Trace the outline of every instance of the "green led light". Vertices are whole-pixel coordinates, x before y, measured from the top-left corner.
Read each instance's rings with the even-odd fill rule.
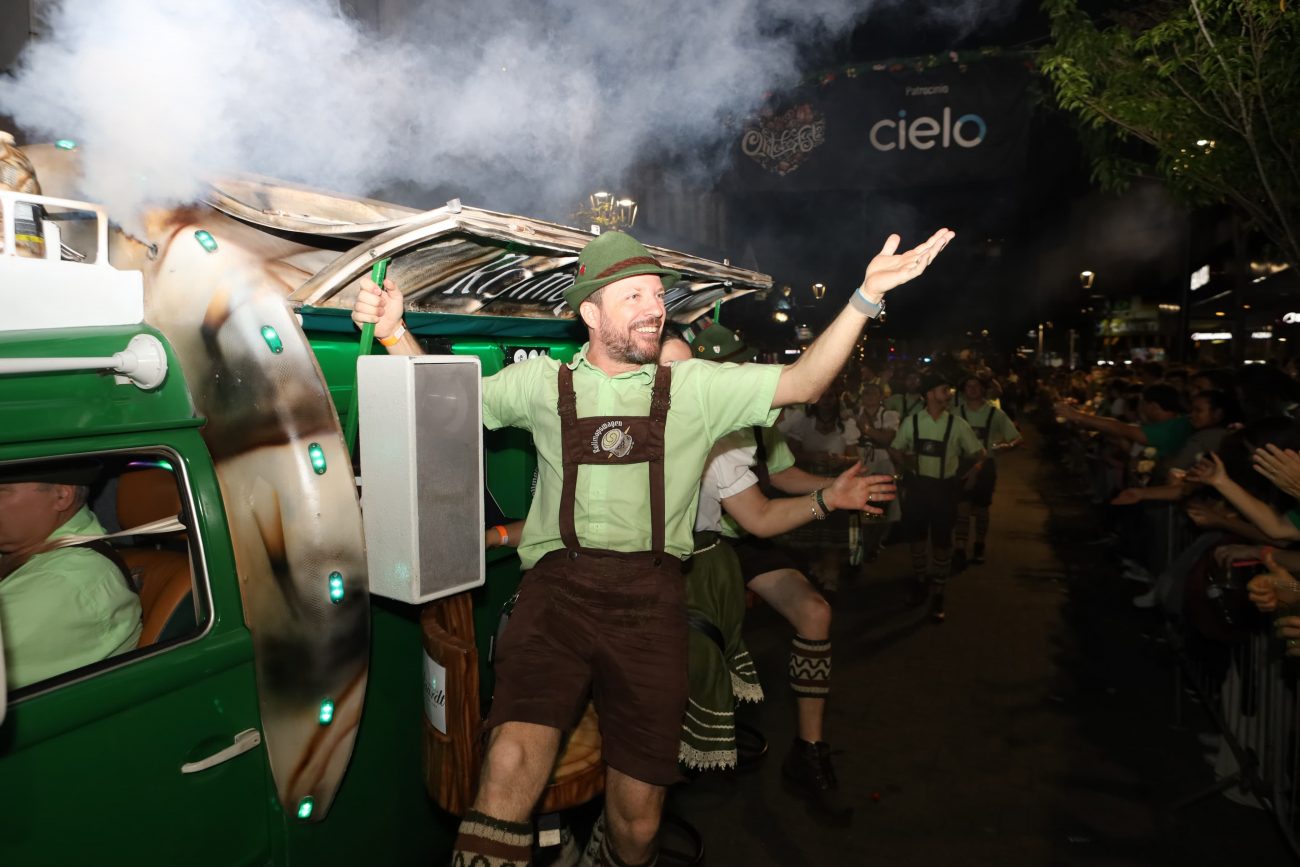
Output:
[[[308,452],[312,467],[317,474],[324,474],[327,468],[326,464],[326,460],[322,447],[317,443],[311,443],[308,448]]]
[[[341,603],[344,597],[344,583],[341,574],[337,572],[332,572],[329,577],[329,597],[331,602],[335,604]]]
[[[332,722],[334,714],[334,703],[332,699],[326,698],[321,703],[319,711],[319,721],[320,725],[324,726],[328,725]]]
[[[211,233],[205,230],[198,230],[194,233],[196,239],[205,250],[209,252],[215,252],[218,245]]]
[[[307,796],[302,798],[298,806],[297,813],[297,817],[301,820],[309,819],[313,811],[314,802],[312,796]]]
[[[68,139],[60,139],[55,142],[56,148],[66,150],[73,150],[77,148],[77,144],[74,140]]]
[[[261,328],[261,335],[268,346],[274,354],[279,354],[283,352],[283,344],[277,332],[272,326],[266,325]]]

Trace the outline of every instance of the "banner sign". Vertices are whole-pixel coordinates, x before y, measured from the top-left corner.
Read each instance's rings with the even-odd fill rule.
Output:
[[[753,191],[863,190],[975,183],[1021,174],[1025,162],[1030,112],[1028,88],[1029,74],[1023,59],[995,58],[968,64],[891,63],[849,67],[781,95],[766,111],[749,119],[741,132],[730,180],[732,188]]]

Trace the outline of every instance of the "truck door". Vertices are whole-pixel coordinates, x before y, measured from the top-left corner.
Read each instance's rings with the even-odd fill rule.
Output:
[[[237,581],[217,485],[202,441],[194,429],[171,432],[161,441],[127,437],[77,454],[103,465],[103,477],[90,504],[107,529],[128,528],[179,511],[185,530],[113,541],[138,588],[143,620],[138,645],[104,659],[26,684],[21,683],[23,647],[5,622],[6,659],[10,676],[8,715],[0,729],[0,789],[4,818],[0,863],[16,865],[120,863],[244,866],[271,862],[270,826],[279,818],[261,738],[250,635],[243,622]]]

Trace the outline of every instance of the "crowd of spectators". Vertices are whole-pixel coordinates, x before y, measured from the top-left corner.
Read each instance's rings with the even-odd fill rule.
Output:
[[[1280,679],[1277,660],[1300,654],[1300,545],[1300,382],[1281,368],[1263,364],[1205,368],[1136,363],[1046,372],[1038,387],[1042,429],[1065,467],[1086,480],[1085,491],[1101,514],[1104,534],[1093,542],[1115,553],[1115,572],[1134,582],[1133,605],[1161,614],[1184,657],[1209,672],[1207,691],[1226,736],[1258,714],[1267,678]],[[1268,745],[1246,744],[1248,755],[1262,755]],[[1241,790],[1240,800],[1258,805],[1251,791]],[[1292,717],[1283,735],[1294,736],[1296,722]]]

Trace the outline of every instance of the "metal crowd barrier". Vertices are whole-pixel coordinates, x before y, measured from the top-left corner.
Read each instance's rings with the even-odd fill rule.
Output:
[[[1188,589],[1205,593],[1223,628],[1222,634],[1207,636],[1187,618],[1169,617],[1166,632],[1180,662],[1175,683],[1175,712],[1181,723],[1185,690],[1192,689],[1223,738],[1215,768],[1217,782],[1172,804],[1174,812],[1203,799],[1235,788],[1240,799],[1254,798],[1259,806],[1271,812],[1294,857],[1300,863],[1300,690],[1296,689],[1300,661],[1285,656],[1283,643],[1274,636],[1270,623],[1250,613],[1244,587],[1232,585],[1229,572],[1216,564],[1204,590]]]

